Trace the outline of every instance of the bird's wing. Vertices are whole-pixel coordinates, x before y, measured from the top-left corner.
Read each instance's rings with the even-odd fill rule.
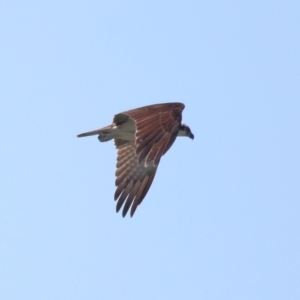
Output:
[[[126,122],[126,116],[134,121],[136,130],[135,135],[135,140],[131,141],[127,141],[119,139],[115,139],[115,144],[118,150],[116,177],[116,185],[115,200],[118,200],[117,207],[118,212],[124,203],[123,214],[124,217],[131,205],[131,216],[133,215],[138,205],[140,204],[147,193],[153,181],[161,156],[165,154],[175,140],[181,123],[181,115],[184,105],[180,103],[168,103],[166,104],[158,104],[144,107],[124,112],[115,116],[114,121],[116,125]]]
[[[115,200],[118,200],[116,208],[117,212],[119,211],[123,204],[124,204],[122,215],[125,216],[131,205],[131,215],[132,217],[138,205],[140,204],[147,193],[151,185],[158,167],[151,164],[145,166],[144,162],[140,163],[136,151],[136,147],[134,141],[129,141],[115,140],[116,147],[118,148],[117,166],[116,175],[116,184],[117,188],[114,196]]]
[[[139,163],[145,160],[145,166],[146,166],[152,163],[156,167],[161,157],[161,156],[165,154],[175,141],[181,124],[182,112],[184,108],[184,104],[180,103],[166,103],[164,104],[159,104],[147,106],[124,112],[115,116],[114,121],[116,124],[120,120],[124,120],[124,116],[127,116],[133,120],[136,128],[135,137],[136,154],[137,154]]]

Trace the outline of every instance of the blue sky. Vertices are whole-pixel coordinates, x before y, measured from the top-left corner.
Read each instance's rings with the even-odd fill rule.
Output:
[[[299,217],[300,203],[300,71],[300,1],[57,1],[29,2],[3,1],[0,5],[0,59],[1,135],[0,282],[0,299],[291,299],[300,299],[300,224]],[[116,214],[113,198],[116,153],[113,143],[99,143],[96,137],[77,139],[76,134],[110,124],[114,114],[140,106],[164,102],[183,102],[186,106],[182,116],[195,135],[195,140],[180,138],[163,158],[150,191],[132,218]]]

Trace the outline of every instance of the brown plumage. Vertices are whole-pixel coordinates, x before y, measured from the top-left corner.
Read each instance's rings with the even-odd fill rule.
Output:
[[[132,217],[137,207],[142,201],[146,195],[153,181],[159,163],[162,156],[167,152],[174,142],[177,136],[186,136],[193,139],[194,137],[189,127],[181,123],[182,115],[184,104],[180,103],[165,103],[146,106],[116,114],[113,120],[113,124],[103,128],[78,135],[80,137],[95,135],[99,135],[98,139],[103,142],[113,139],[115,140],[115,145],[118,150],[117,158],[116,183],[117,188],[114,197],[117,202],[116,208],[117,212],[123,207],[122,215],[125,216],[131,206],[130,214]]]

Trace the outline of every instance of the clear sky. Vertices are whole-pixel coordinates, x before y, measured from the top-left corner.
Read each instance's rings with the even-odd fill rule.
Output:
[[[300,1],[113,1],[2,1],[0,5],[0,99],[1,162],[0,175],[0,299],[207,299],[300,299]],[[123,217],[115,212],[114,191],[116,153],[113,143],[100,143],[96,137],[77,139],[76,134],[109,125],[116,113],[141,106],[163,102],[183,102],[186,106],[182,118],[192,129],[196,139],[179,138],[162,160],[152,187],[133,217]]]

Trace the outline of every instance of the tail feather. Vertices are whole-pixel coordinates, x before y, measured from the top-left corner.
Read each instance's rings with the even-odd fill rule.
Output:
[[[97,135],[101,133],[101,129],[97,129],[99,130],[95,130],[93,131],[87,132],[77,135],[77,137],[84,137],[88,136]]]
[[[113,137],[114,139],[114,134],[116,130],[113,125],[109,125],[109,126],[104,127],[100,129],[95,130],[87,132],[77,135],[77,137],[83,137],[95,135],[99,135],[99,137],[98,137],[101,142],[111,140]]]

